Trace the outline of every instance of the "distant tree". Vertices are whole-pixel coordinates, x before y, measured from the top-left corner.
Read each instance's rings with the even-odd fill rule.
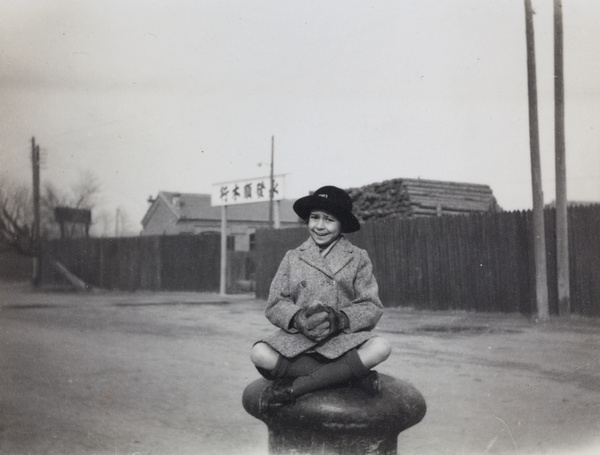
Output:
[[[96,236],[105,237],[125,237],[136,236],[140,234],[132,226],[129,215],[123,207],[118,207],[116,211],[98,210],[94,212],[94,232]]]
[[[28,186],[3,180],[0,184],[0,243],[3,248],[9,248],[29,256],[33,255],[33,214],[32,191]],[[40,237],[44,239],[55,238],[60,235],[60,228],[54,220],[54,208],[61,206],[92,210],[97,203],[101,187],[96,178],[91,172],[87,171],[81,173],[79,180],[69,189],[65,191],[60,189],[51,183],[45,185],[40,198]],[[78,234],[78,228],[70,225],[66,233],[69,238]]]
[[[110,237],[114,232],[115,218],[113,214],[107,210],[101,210],[95,212],[93,221],[95,228],[96,235],[103,237]]]
[[[42,238],[55,238],[60,236],[59,226],[54,221],[54,211],[56,207],[66,207],[78,209],[85,209],[92,210],[97,204],[101,186],[98,182],[97,178],[89,171],[81,172],[79,179],[72,187],[65,191],[60,189],[55,185],[51,183],[46,183],[41,200],[41,217],[43,221],[40,229]],[[67,238],[71,238],[82,235],[83,231],[83,226],[73,224],[65,227],[64,233]]]
[[[132,229],[131,225],[130,218],[125,210],[120,206],[115,217],[118,223],[118,229],[116,233],[120,237],[125,237],[134,235],[138,234]]]
[[[33,254],[33,212],[31,198],[31,191],[26,185],[18,184],[5,180],[0,183],[0,241],[1,249],[10,249],[15,250],[22,254],[30,256]]]

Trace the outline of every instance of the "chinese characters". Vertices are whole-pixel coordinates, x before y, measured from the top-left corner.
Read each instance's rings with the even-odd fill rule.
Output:
[[[213,193],[213,205],[226,205],[256,202],[262,202],[270,200],[270,191],[272,191],[274,200],[279,200],[283,197],[280,193],[280,187],[282,184],[282,177],[273,178],[273,185],[271,189],[270,184],[270,179],[266,178],[226,183],[216,185],[215,191]]]

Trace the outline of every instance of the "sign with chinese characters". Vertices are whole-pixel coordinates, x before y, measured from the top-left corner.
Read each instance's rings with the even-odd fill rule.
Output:
[[[248,203],[264,202],[268,202],[270,198],[271,181],[270,177],[259,178],[242,180],[213,184],[211,195],[211,206],[217,206],[232,205]],[[283,199],[284,179],[283,175],[273,176],[273,200],[277,201]]]

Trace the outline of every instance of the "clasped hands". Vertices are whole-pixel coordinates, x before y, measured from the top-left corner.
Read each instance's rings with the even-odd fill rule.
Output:
[[[292,325],[301,333],[308,338],[314,341],[320,341],[340,332],[349,326],[349,322],[347,316],[342,312],[329,307],[318,301],[315,301],[308,306],[303,308],[294,316]]]

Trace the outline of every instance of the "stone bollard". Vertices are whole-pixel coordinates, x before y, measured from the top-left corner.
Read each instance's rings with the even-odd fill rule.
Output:
[[[261,392],[272,383],[265,379],[257,379],[248,385],[243,394],[243,406],[248,413],[264,422],[268,426],[269,444],[269,454],[274,455],[298,455],[303,454],[318,455],[395,455],[397,451],[397,439],[400,432],[420,422],[426,413],[426,403],[419,391],[411,385],[387,375],[381,374],[382,391],[380,395],[373,397],[358,388],[350,386],[321,390],[307,394],[298,398],[295,403],[275,409],[267,413],[260,413],[258,403]]]

